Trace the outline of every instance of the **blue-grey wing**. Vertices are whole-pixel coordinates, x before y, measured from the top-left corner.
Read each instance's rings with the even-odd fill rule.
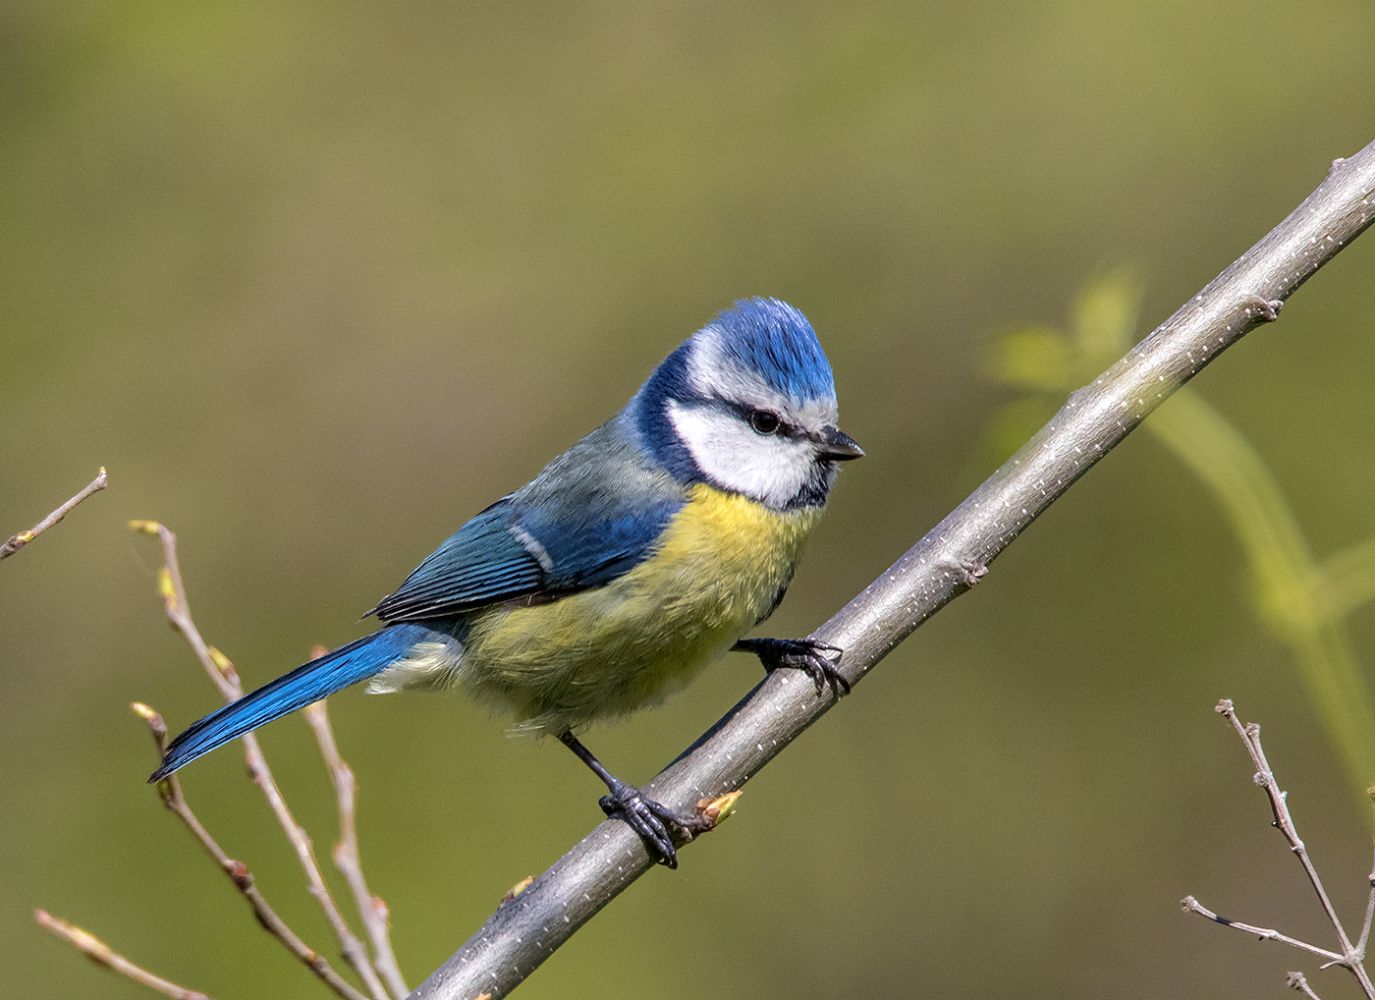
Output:
[[[371,612],[387,622],[435,617],[471,609],[514,595],[532,592],[543,584],[543,571],[538,561],[510,530],[510,497],[493,505],[465,524],[416,567],[396,591],[384,599]]]
[[[372,613],[389,622],[444,617],[506,602],[551,600],[610,582],[649,556],[668,522],[684,503],[681,487],[643,459],[607,424],[553,461],[534,481],[475,516],[431,554]]]

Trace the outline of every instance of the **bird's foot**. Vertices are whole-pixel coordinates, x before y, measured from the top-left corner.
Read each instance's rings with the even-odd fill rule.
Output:
[[[742,640],[735,648],[757,654],[767,673],[781,668],[802,670],[815,684],[818,697],[829,689],[837,697],[851,692],[851,684],[838,668],[843,652],[840,648],[807,639],[758,638]]]
[[[676,846],[672,831],[677,830],[688,839],[700,833],[710,830],[716,824],[707,816],[696,813],[688,815],[677,812],[645,795],[638,789],[619,782],[611,793],[600,798],[599,804],[608,817],[622,820],[628,824],[645,843],[658,862],[674,870],[677,866]]]

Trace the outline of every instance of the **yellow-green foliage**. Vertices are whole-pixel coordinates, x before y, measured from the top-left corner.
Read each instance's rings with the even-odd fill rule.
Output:
[[[1353,780],[1363,789],[1375,783],[1375,707],[1344,619],[1350,611],[1375,596],[1375,537],[1354,545],[1324,560],[1315,555],[1282,491],[1260,454],[1237,428],[1193,390],[1183,388],[1142,425],[1204,483],[1234,529],[1250,570],[1253,600],[1258,616],[1292,652],[1308,693]],[[995,379],[1028,394],[1009,404],[995,420],[991,431],[999,448],[1022,440],[1036,428],[1049,400],[1084,385],[1125,352],[1144,331],[1137,331],[1141,286],[1131,269],[1118,267],[1089,282],[1075,300],[1067,328],[1037,325],[1010,331],[994,341],[987,365]]]

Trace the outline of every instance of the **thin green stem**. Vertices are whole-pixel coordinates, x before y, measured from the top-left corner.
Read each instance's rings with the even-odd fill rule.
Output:
[[[1241,542],[1256,581],[1258,602],[1264,619],[1295,653],[1308,694],[1327,722],[1346,768],[1361,790],[1375,782],[1375,709],[1343,619],[1330,611],[1330,601],[1324,599],[1331,589],[1276,481],[1252,446],[1227,420],[1200,397],[1186,390],[1180,393],[1145,426],[1206,484],[1226,513]],[[1367,583],[1375,588],[1374,572]],[[1353,578],[1357,563],[1351,562]]]
[[[1322,566],[1322,601],[1325,612],[1334,617],[1342,617],[1375,598],[1375,537],[1349,548],[1329,558]]]

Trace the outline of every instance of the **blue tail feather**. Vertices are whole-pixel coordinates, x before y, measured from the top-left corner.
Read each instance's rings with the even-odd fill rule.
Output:
[[[398,625],[388,627],[337,649],[299,667],[199,720],[174,739],[168,747],[162,764],[149,778],[150,783],[161,780],[197,758],[264,725],[351,685],[375,675],[404,656],[414,643],[423,639],[428,630],[418,625]]]

